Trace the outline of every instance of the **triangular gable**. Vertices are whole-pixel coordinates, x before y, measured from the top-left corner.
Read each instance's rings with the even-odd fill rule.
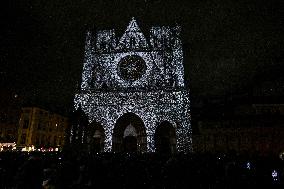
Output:
[[[129,50],[133,50],[144,49],[148,48],[148,45],[145,37],[141,31],[134,17],[133,17],[128,26],[122,37],[120,39],[117,48],[117,50],[125,50],[123,49]]]
[[[123,138],[124,136],[124,138],[128,136],[135,136],[136,137],[137,136],[137,132],[134,126],[130,123],[126,128],[124,132]]]

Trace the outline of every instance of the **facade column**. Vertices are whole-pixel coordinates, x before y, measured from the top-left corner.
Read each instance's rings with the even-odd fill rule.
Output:
[[[155,147],[154,134],[149,134],[148,132],[147,137],[147,152],[155,152]]]
[[[192,136],[191,130],[188,128],[192,128],[190,126],[190,122],[187,122],[185,119],[181,124],[180,126],[179,124],[176,132],[177,140],[177,151],[181,152],[185,152],[185,153],[194,151],[193,150],[192,147],[192,139],[191,134]]]

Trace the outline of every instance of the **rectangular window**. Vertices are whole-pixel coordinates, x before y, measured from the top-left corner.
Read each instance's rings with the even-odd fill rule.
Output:
[[[27,129],[29,126],[29,120],[24,120],[23,129]]]
[[[41,144],[44,145],[45,145],[46,141],[46,137],[43,135],[42,137]]]
[[[38,125],[37,129],[40,130],[41,130],[41,123],[38,123]]]
[[[51,142],[51,137],[49,135],[46,139],[47,146],[50,146]]]
[[[54,142],[53,146],[55,147],[57,144],[57,138],[58,137],[54,136]]]
[[[21,144],[25,144],[26,138],[26,134],[22,134],[21,139]]]
[[[36,145],[37,145],[41,144],[39,142],[39,137],[37,135],[36,140]]]
[[[130,48],[134,48],[136,44],[135,38],[133,37],[131,37],[130,40]]]

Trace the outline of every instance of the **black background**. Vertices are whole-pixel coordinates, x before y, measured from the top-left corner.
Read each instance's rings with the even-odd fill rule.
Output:
[[[0,37],[1,89],[8,89],[15,92],[27,102],[37,104],[43,104],[53,107],[70,110],[75,91],[80,84],[84,53],[85,34],[88,29],[116,29],[116,35],[122,35],[132,17],[136,18],[139,26],[147,37],[150,26],[174,25],[178,24],[182,26],[182,39],[184,47],[184,59],[186,80],[191,91],[192,105],[205,98],[236,96],[246,94],[258,84],[268,80],[274,83],[283,80],[283,8],[281,1],[248,0],[239,2],[231,0],[202,1],[198,0],[179,1],[161,0],[146,0],[142,1],[118,0],[114,1],[98,0],[90,0],[72,1],[68,0],[48,1],[38,0],[12,1],[1,2],[1,33]],[[282,87],[276,95],[283,96],[283,81],[273,86]]]

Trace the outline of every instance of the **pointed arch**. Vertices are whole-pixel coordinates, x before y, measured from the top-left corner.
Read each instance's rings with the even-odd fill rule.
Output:
[[[89,127],[87,133],[87,140],[88,148],[90,152],[103,152],[104,150],[105,136],[105,132],[103,126],[98,122],[94,121],[88,125],[90,126]]]
[[[155,145],[156,152],[161,153],[176,153],[176,140],[177,142],[176,135],[176,130],[174,126],[168,121],[163,121],[157,126],[154,137]]]
[[[112,141],[112,151],[115,152],[146,152],[147,150],[146,129],[144,124],[141,118],[135,114],[130,112],[128,112],[119,117],[116,122],[113,130]]]

